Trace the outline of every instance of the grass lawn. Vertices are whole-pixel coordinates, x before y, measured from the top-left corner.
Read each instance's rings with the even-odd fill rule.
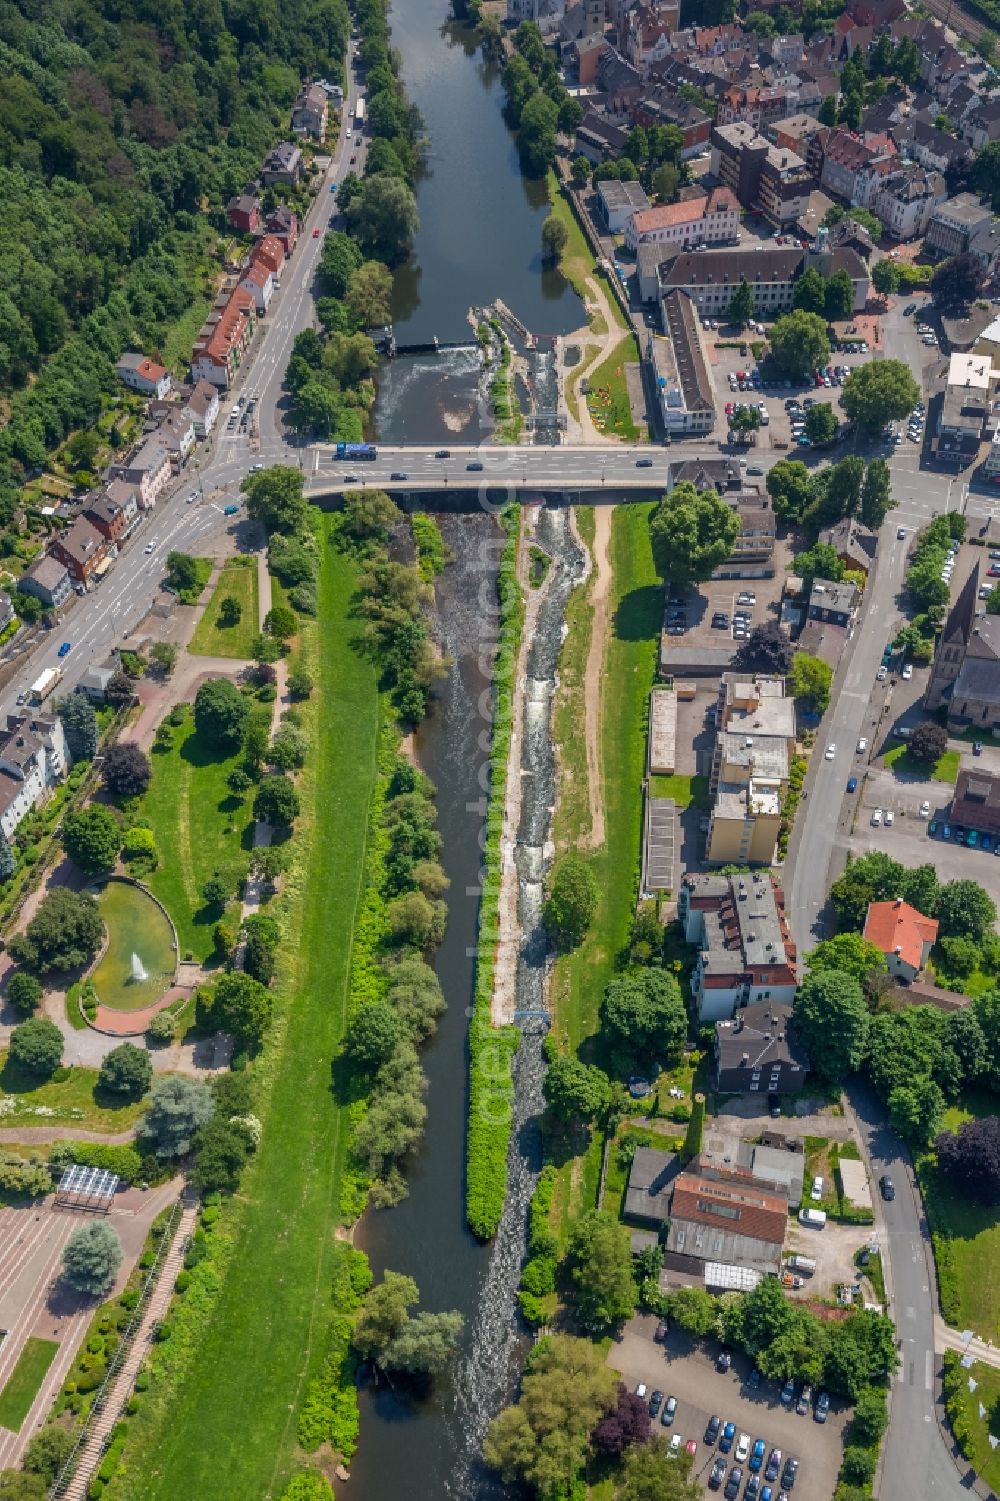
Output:
[[[346,615],[355,573],[349,562],[326,546],[320,549],[319,622],[306,628],[305,664],[315,676],[318,690],[303,711],[314,745],[301,781],[300,857],[282,896],[284,936],[276,996],[279,1023],[256,1069],[263,1074],[262,1143],[243,1177],[239,1197],[224,1209],[239,1251],[232,1256],[198,1347],[185,1353],[182,1380],[170,1399],[152,1387],[132,1424],[124,1477],[111,1483],[106,1501],[176,1501],[180,1496],[212,1501],[281,1495],[295,1463],[297,1418],[304,1391],[327,1351],[332,1265],[343,1144],[342,1118],[331,1096],[330,1062],[343,1031],[353,933],[363,872],[368,810],[375,768],[378,704],[373,668],[349,646],[357,625]]]
[[[898,774],[922,780],[930,779],[951,783],[956,781],[960,764],[960,753],[956,750],[946,750],[932,768],[926,763],[915,760],[909,753],[906,743],[895,746],[887,752],[883,758],[884,765]]]
[[[964,1417],[965,1441],[961,1447],[981,1479],[995,1492],[1000,1488],[1000,1445],[993,1447],[1000,1435],[1000,1370],[976,1362],[969,1368],[956,1371],[954,1379]]]
[[[159,853],[159,866],[146,882],[168,910],[177,928],[182,960],[189,953],[203,962],[215,951],[213,931],[220,914],[217,908],[206,906],[201,896],[202,885],[219,869],[246,861],[253,842],[252,800],[235,797],[227,787],[227,777],[242,758],[239,753],[218,760],[216,750],[204,744],[196,732],[191,716],[175,731],[172,749],[152,752],[153,780],[141,804],[141,814],[152,825]]]
[[[639,349],[634,335],[627,334],[590,376],[590,393],[587,399],[589,410],[596,427],[604,434],[613,433],[630,441],[649,436],[633,421],[624,368],[627,363],[639,364]]]
[[[65,1078],[54,1078],[43,1082],[10,1061],[6,1050],[0,1050],[0,1122],[4,1125],[79,1125],[88,1129],[113,1133],[131,1129],[145,1108],[141,1103],[117,1103],[117,1098],[97,1090],[98,1070],[78,1066],[65,1069]]]
[[[709,780],[707,776],[691,776],[678,774],[650,776],[649,785],[650,795],[655,798],[672,798],[680,809],[684,810],[693,804],[697,808],[706,810],[710,807]]]
[[[556,173],[550,169],[548,176],[548,193],[552,214],[566,225],[568,240],[560,260],[560,270],[584,301],[592,301],[592,294],[587,282],[599,281],[592,251],[570,203],[562,191]],[[615,322],[625,331],[629,325],[613,294],[606,285],[602,287]],[[602,334],[607,330],[603,316],[596,314],[589,319],[590,325],[595,334]]]
[[[27,1341],[9,1378],[0,1394],[0,1425],[14,1432],[18,1432],[29,1411],[44,1378],[59,1348],[58,1342],[31,1337]]]
[[[197,604],[212,572],[213,562],[212,558],[194,557],[197,575],[195,584],[188,588],[176,590],[176,596],[180,603],[191,606]]]
[[[935,1253],[946,1257],[945,1278],[954,1282],[958,1306],[949,1311],[949,1322],[958,1328],[970,1328],[981,1337],[996,1342],[1000,1336],[1000,1209],[977,1203],[952,1188],[937,1168],[932,1155],[926,1155],[917,1166],[929,1220],[936,1238],[945,1243],[935,1245]]]
[[[250,659],[250,642],[259,632],[258,580],[256,557],[227,560],[188,649],[192,654]],[[241,615],[237,625],[223,626],[219,619],[222,600],[231,596],[240,603]]]

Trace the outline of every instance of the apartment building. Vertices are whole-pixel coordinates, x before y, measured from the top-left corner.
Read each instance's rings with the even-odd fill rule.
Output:
[[[692,997],[700,1024],[730,1019],[741,1010],[762,1001],[792,1005],[797,984],[797,960],[785,913],[784,896],[776,881],[766,872],[732,875],[688,872],[683,878],[678,896],[678,914],[687,942],[697,947],[698,955],[691,978]]]

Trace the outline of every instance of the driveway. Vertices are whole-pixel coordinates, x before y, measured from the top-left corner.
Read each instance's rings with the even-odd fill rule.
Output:
[[[832,1401],[827,1425],[818,1425],[810,1417],[787,1411],[780,1403],[778,1387],[765,1381],[755,1392],[744,1385],[751,1363],[742,1355],[734,1356],[732,1370],[723,1374],[716,1371],[714,1361],[719,1346],[696,1344],[678,1331],[671,1331],[664,1346],[653,1342],[657,1319],[644,1315],[631,1320],[608,1354],[608,1363],[621,1372],[631,1390],[640,1382],[678,1397],[677,1419],[669,1430],[656,1421],[657,1433],[678,1433],[699,1443],[693,1474],[705,1484],[715,1453],[704,1445],[704,1431],[713,1413],[750,1435],[799,1458],[801,1465],[794,1492],[795,1501],[830,1501],[842,1457],[843,1432],[850,1410],[840,1401]]]

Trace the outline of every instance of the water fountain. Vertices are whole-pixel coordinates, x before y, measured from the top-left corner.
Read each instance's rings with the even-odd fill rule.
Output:
[[[132,983],[141,983],[146,981],[149,977],[146,969],[137,953],[133,951],[131,958],[131,973],[130,978]]]

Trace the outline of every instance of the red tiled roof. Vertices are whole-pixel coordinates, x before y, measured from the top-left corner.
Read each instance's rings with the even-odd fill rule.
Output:
[[[675,1181],[671,1206],[671,1222],[683,1221],[749,1237],[779,1246],[783,1244],[788,1221],[786,1200],[756,1185],[750,1174],[726,1173],[726,1182],[682,1172]]]
[[[893,901],[872,902],[869,907],[863,936],[873,943],[885,954],[896,953],[902,961],[917,970],[921,968],[924,943],[935,943],[938,932],[938,922],[924,915],[901,899]]]

